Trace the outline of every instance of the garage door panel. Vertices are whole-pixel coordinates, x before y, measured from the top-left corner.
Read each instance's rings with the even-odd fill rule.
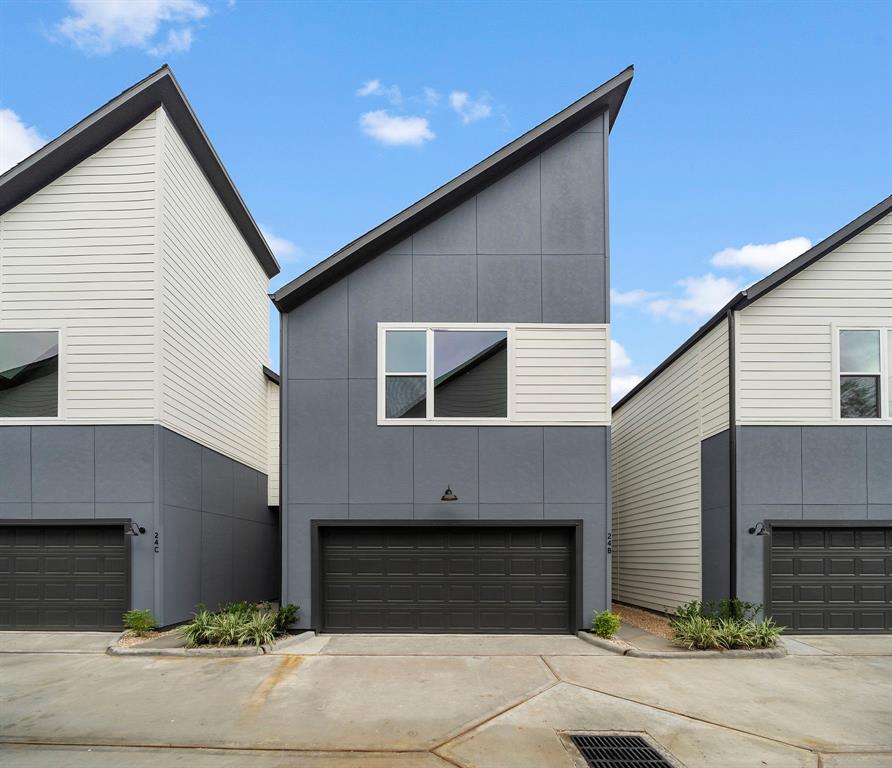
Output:
[[[0,629],[120,629],[123,614],[129,606],[129,547],[121,525],[13,525],[0,526]]]
[[[792,632],[880,632],[892,630],[892,578],[889,574],[892,561],[892,537],[887,526],[879,525],[875,527],[773,528],[769,543],[771,553],[769,559],[769,610],[775,621]]]
[[[321,529],[322,623],[326,632],[567,632],[570,626],[572,533],[568,528],[500,527],[390,527],[336,526]],[[383,575],[364,571],[356,563],[373,557],[382,561]]]

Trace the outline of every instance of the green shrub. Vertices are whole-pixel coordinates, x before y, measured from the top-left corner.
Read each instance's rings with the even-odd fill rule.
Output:
[[[275,629],[277,634],[285,634],[290,626],[297,620],[300,608],[293,604],[288,604],[279,608],[276,614]]]
[[[756,622],[755,618],[762,610],[762,605],[734,599],[708,602],[692,601],[668,612],[670,628],[673,632],[673,643],[691,649],[710,649],[761,648],[774,647],[784,628],[776,626],[771,618]]]
[[[595,612],[592,622],[592,627],[591,631],[595,634],[605,639],[611,639],[619,629],[621,622],[620,616],[607,610],[599,612]]]
[[[276,629],[277,614],[257,610],[240,624],[236,641],[238,645],[253,644],[258,647],[262,645],[268,645],[273,643],[277,634]]]
[[[673,632],[673,643],[690,649],[706,650],[718,647],[718,641],[716,635],[716,630],[711,619],[700,615],[692,615],[670,619],[670,626]]]
[[[199,605],[194,615],[192,621],[182,626],[179,630],[186,640],[188,647],[211,643],[211,628],[213,624],[214,615],[203,606]]]
[[[135,609],[127,611],[123,615],[123,623],[126,630],[137,636],[143,636],[155,629],[159,624],[150,610],[146,609],[139,610]]]
[[[200,645],[233,645],[254,644],[258,646],[274,642],[276,636],[284,634],[288,626],[296,620],[299,608],[289,604],[276,610],[268,603],[253,604],[246,602],[226,604],[218,611],[212,612],[202,605],[198,605],[191,621],[180,628],[180,632],[186,640],[187,647],[194,647]]]

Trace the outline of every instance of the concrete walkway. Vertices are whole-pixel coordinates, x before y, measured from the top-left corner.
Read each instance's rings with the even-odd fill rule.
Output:
[[[277,654],[237,659],[138,657],[111,657],[94,650],[70,654],[44,651],[61,644],[35,635],[33,645],[45,652],[0,653],[0,764],[14,768],[62,765],[72,768],[163,765],[276,768],[574,768],[577,764],[561,737],[561,731],[645,731],[688,768],[739,767],[877,768],[892,765],[892,638],[833,640],[806,647],[819,651],[775,660],[695,659],[638,659],[606,654],[574,637],[323,636],[297,643]],[[87,636],[73,643],[81,648],[95,648],[99,640]],[[0,648],[23,643],[11,639],[0,634]]]

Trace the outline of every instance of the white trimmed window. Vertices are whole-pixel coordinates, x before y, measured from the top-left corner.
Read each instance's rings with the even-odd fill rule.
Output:
[[[505,420],[508,416],[508,328],[480,327],[473,328],[430,327],[420,328],[389,328],[382,331],[383,384],[379,411],[386,421],[467,419],[480,420]]]
[[[609,424],[609,327],[605,324],[459,324],[378,323],[378,425],[450,424],[455,425],[498,424]]]
[[[840,419],[892,419],[892,382],[890,378],[890,366],[892,362],[892,328],[838,328],[836,342],[836,368],[837,414]]]
[[[57,417],[59,413],[59,335],[57,331],[37,330],[1,330],[0,335],[0,420],[8,418],[26,418]]]

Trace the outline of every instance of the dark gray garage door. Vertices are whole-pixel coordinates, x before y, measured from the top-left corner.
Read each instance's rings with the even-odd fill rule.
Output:
[[[349,527],[322,527],[320,540],[321,558],[322,625],[326,632],[515,633],[563,633],[571,630],[573,534],[570,528],[502,527]]]
[[[127,610],[129,601],[129,551],[122,525],[0,525],[0,629],[53,629],[112,630],[121,628],[123,612]]]
[[[770,536],[769,593],[771,614],[779,624],[788,627],[788,631],[824,633],[871,632],[892,632],[892,527],[803,527],[799,528],[773,528]]]

